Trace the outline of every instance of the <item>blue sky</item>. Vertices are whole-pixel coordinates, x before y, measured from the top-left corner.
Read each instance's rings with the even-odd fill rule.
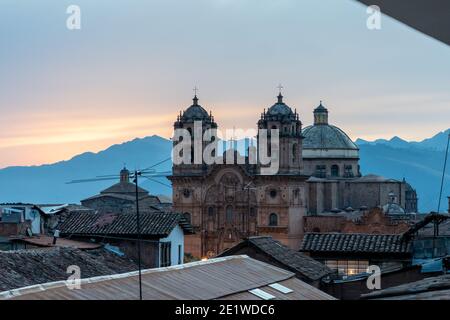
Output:
[[[366,25],[366,7],[352,0],[166,0],[156,1],[130,0],[103,1],[73,0],[34,1],[1,0],[0,5],[0,120],[0,167],[16,164],[39,164],[65,159],[84,151],[98,151],[113,143],[153,134],[170,137],[172,124],[180,110],[190,105],[194,86],[199,86],[200,103],[208,110],[212,109],[220,128],[254,128],[260,113],[274,103],[278,84],[283,83],[286,103],[299,112],[304,126],[312,123],[312,111],[321,99],[330,111],[330,121],[343,129],[353,138],[389,138],[395,135],[411,140],[421,140],[449,127],[450,111],[450,48],[386,16],[382,16],[382,30],[367,30]],[[71,4],[80,5],[82,30],[70,31],[66,29],[66,8]]]

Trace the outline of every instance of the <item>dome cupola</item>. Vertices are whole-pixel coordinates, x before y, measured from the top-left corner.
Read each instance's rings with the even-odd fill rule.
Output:
[[[320,101],[320,103],[318,107],[314,110],[314,125],[323,125],[321,124],[327,125],[328,123],[328,110],[322,105],[322,101]]]
[[[200,105],[198,104],[198,100],[199,100],[196,95],[195,95],[193,99],[193,104],[184,111],[180,118],[181,121],[193,121],[198,120],[200,121],[205,120],[209,120],[210,116],[209,116],[207,111]]]
[[[340,159],[348,158],[359,159],[359,148],[344,131],[328,122],[328,110],[323,105],[321,101],[318,107],[315,108],[313,112],[314,116],[314,124],[303,129],[303,137],[304,135],[303,146],[304,150],[302,155],[306,158],[342,158]]]
[[[294,113],[290,107],[283,102],[283,97],[281,93],[282,92],[280,92],[277,98],[277,102],[269,108],[266,114],[268,117],[275,118],[287,118],[294,117]]]

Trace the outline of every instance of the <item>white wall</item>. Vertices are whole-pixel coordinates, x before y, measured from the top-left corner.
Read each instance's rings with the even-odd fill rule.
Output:
[[[171,242],[171,265],[177,265],[179,256],[178,253],[178,248],[180,244],[181,246],[181,263],[183,263],[184,251],[184,233],[182,228],[178,225],[172,230],[168,237],[160,239],[160,242]]]
[[[35,234],[40,234],[41,232],[41,216],[39,211],[35,209],[27,208],[25,210],[25,219],[27,220],[31,220],[31,225],[32,233]]]

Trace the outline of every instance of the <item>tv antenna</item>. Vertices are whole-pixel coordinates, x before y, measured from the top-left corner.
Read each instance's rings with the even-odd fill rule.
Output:
[[[158,172],[153,168],[170,160],[171,160],[171,157],[160,161],[144,169],[140,170],[135,170],[130,173],[130,177],[135,185],[136,216],[137,241],[138,253],[138,263],[139,285],[139,300],[143,300],[142,291],[142,273],[141,250],[141,227],[139,207],[139,178],[142,177],[152,181],[163,185],[171,188],[171,186],[160,181],[154,179],[154,178],[165,177],[173,173],[169,171]],[[120,179],[120,175],[114,174],[104,175],[97,176],[93,178],[74,180],[67,182],[67,184],[85,183],[92,182],[112,180]]]

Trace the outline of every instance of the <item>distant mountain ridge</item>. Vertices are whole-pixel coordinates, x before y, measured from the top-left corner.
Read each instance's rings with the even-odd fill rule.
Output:
[[[410,148],[412,147],[422,149],[426,149],[438,151],[444,151],[446,147],[448,136],[450,133],[450,129],[440,132],[432,137],[423,140],[419,142],[413,141],[408,142],[397,136],[395,136],[389,140],[385,139],[378,139],[373,141],[369,141],[362,139],[358,139],[355,141],[357,145],[378,145],[380,144],[389,146],[395,148]]]
[[[77,203],[81,200],[96,194],[119,180],[101,181],[79,184],[65,184],[69,181],[79,179],[96,177],[101,175],[118,174],[125,164],[130,170],[146,168],[163,160],[168,159],[171,155],[172,141],[154,135],[114,145],[98,153],[86,152],[76,156],[68,160],[46,165],[36,166],[22,166],[10,167],[0,170],[0,202],[55,203]],[[404,178],[418,191],[420,211],[427,211],[436,210],[440,181],[442,170],[447,135],[449,129],[421,142],[408,142],[397,137],[387,140],[381,139],[371,142],[360,139],[356,141],[360,148],[361,170],[363,174],[376,174],[400,180]],[[143,179],[141,186],[153,194],[171,196],[171,188],[163,184],[170,184],[165,178],[157,178],[161,183]],[[448,169],[441,208],[447,209],[446,195],[450,195],[450,171]],[[159,171],[170,171],[172,165],[170,160],[154,168]],[[243,152],[243,144],[238,141],[238,151]]]

